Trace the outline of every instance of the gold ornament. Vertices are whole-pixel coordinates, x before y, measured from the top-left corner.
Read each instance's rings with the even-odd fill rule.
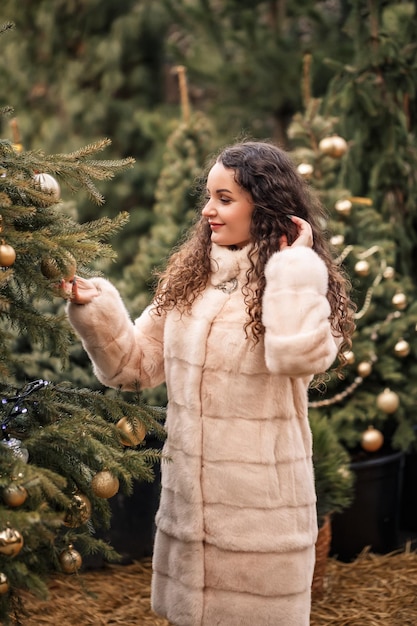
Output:
[[[13,265],[16,259],[16,253],[13,247],[2,240],[0,246],[0,267],[9,267]]]
[[[119,479],[115,476],[108,470],[104,470],[99,472],[92,478],[91,485],[93,491],[96,496],[107,499],[112,497],[118,492],[119,488]]]
[[[335,158],[340,158],[347,152],[348,146],[346,141],[341,137],[337,135],[332,136],[323,138],[319,143],[319,149],[322,153]]]
[[[79,552],[70,544],[67,549],[63,550],[59,555],[59,559],[61,567],[64,573],[68,573],[69,574],[74,573],[79,570],[82,564],[82,558]]]
[[[0,593],[1,595],[6,594],[9,589],[9,585],[7,577],[2,571],[0,574]]]
[[[407,303],[407,298],[405,294],[400,292],[395,294],[392,299],[392,304],[394,305],[396,309],[400,310],[404,310],[407,306],[408,302]]]
[[[360,276],[366,276],[368,275],[370,270],[370,266],[368,262],[365,260],[361,260],[356,263],[354,267],[355,273],[359,275]]]
[[[342,199],[338,201],[337,201],[335,205],[335,208],[337,212],[341,215],[345,215],[346,216],[350,215],[352,207],[352,202],[348,199]]]
[[[366,377],[370,375],[372,371],[372,365],[373,364],[368,361],[363,361],[358,364],[357,371],[360,376],[365,378]]]
[[[355,361],[355,356],[353,352],[354,351],[347,351],[343,353],[343,355],[346,360],[347,364],[352,365]]]
[[[47,278],[53,280],[59,280],[63,278],[67,281],[73,280],[77,267],[76,260],[70,252],[64,251],[62,258],[57,259],[46,257],[41,260],[41,273]]]
[[[8,527],[0,532],[0,553],[9,556],[13,557],[17,555],[22,549],[24,544],[23,537],[20,532],[12,528]]]
[[[301,176],[301,177],[305,179],[309,179],[312,175],[314,171],[314,169],[312,165],[308,163],[300,163],[297,167],[298,172]]]
[[[144,425],[137,419],[133,418],[134,430],[131,424],[125,416],[118,421],[116,425],[120,432],[122,444],[128,447],[133,447],[137,445],[142,442],[146,435],[146,429]]]
[[[54,177],[49,174],[45,173],[37,173],[34,177],[35,182],[38,184],[42,191],[49,193],[51,195],[51,199],[54,203],[59,201],[61,193],[60,186]]]
[[[369,426],[366,431],[362,434],[361,441],[361,445],[363,449],[369,452],[374,452],[380,449],[384,442],[384,438],[383,434],[372,426]]]
[[[342,235],[336,235],[332,237],[331,236],[330,243],[335,246],[339,246],[344,244],[344,236]]]
[[[389,389],[385,389],[384,391],[380,393],[377,397],[377,405],[379,409],[388,414],[394,413],[398,409],[399,405],[399,398],[397,394]]]
[[[393,267],[389,266],[387,266],[384,271],[383,273],[383,277],[386,279],[393,279],[395,275],[395,271]]]
[[[394,351],[397,356],[402,357],[407,357],[410,352],[410,346],[409,344],[406,340],[402,339],[398,341],[394,347]]]
[[[74,494],[72,498],[72,503],[70,509],[67,513],[64,519],[64,524],[69,527],[74,528],[81,526],[89,520],[91,516],[92,509],[91,504],[89,500],[86,495],[80,494]]]
[[[4,488],[3,493],[3,497],[4,501],[8,506],[13,507],[18,507],[22,505],[26,501],[28,494],[26,489],[21,485],[12,483],[8,487]]]

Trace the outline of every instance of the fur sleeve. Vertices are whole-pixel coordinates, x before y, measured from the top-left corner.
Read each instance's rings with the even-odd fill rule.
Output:
[[[322,259],[310,248],[299,246],[275,253],[269,260],[265,269],[266,285],[263,301],[263,321],[265,328],[265,358],[268,369],[272,372],[292,376],[307,376],[326,371],[336,359],[338,342],[332,334],[329,318],[330,314],[330,306],[327,299],[328,275],[326,266]]]
[[[116,288],[108,281],[102,278],[94,278],[93,280],[100,294],[87,305],[68,304],[67,309],[69,321],[81,339],[84,347],[92,362],[95,375],[106,386],[131,390],[159,385],[164,379],[163,354],[163,319],[153,314],[149,306],[133,324]]]

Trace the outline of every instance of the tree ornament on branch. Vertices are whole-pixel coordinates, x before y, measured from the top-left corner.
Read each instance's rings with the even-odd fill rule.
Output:
[[[135,419],[129,421],[125,416],[118,421],[116,425],[120,432],[120,435],[123,445],[129,447],[134,447],[141,443],[144,439],[146,435],[146,428],[139,420]]]
[[[13,507],[18,507],[22,505],[27,500],[28,494],[26,488],[22,485],[16,483],[12,483],[3,489],[3,499],[6,505]]]
[[[7,576],[2,572],[0,572],[0,594],[2,595],[8,592],[9,588],[9,584]]]
[[[35,173],[34,178],[35,183],[37,184],[42,191],[48,193],[51,197],[52,202],[53,204],[57,203],[60,199],[61,195],[61,191],[60,186],[56,179],[51,175],[47,173]]]
[[[23,547],[24,543],[23,537],[19,531],[8,526],[8,527],[0,532],[0,554],[13,557],[19,553]]]
[[[394,295],[392,299],[392,303],[395,308],[399,310],[404,310],[407,306],[408,304],[407,297],[404,293],[400,292],[399,292]]]
[[[395,344],[394,349],[395,355],[399,357],[404,358],[408,356],[410,352],[410,345],[405,339],[401,339]]]
[[[108,470],[104,470],[99,472],[92,478],[91,485],[92,490],[94,494],[98,497],[106,499],[113,497],[117,493],[119,489],[119,479],[115,476]]]
[[[302,178],[307,180],[311,178],[313,174],[314,170],[314,166],[309,163],[303,163],[305,162],[301,163],[297,166],[297,170],[300,175]]]
[[[340,158],[345,155],[348,149],[348,145],[344,138],[337,135],[333,135],[328,137],[323,138],[319,143],[319,149],[321,153],[334,158]]]
[[[377,396],[377,407],[385,413],[390,414],[394,413],[398,408],[400,403],[399,400],[399,396],[394,392],[387,388]]]
[[[16,253],[14,249],[11,245],[7,244],[5,240],[1,238],[0,243],[0,267],[9,267],[13,265],[16,259]],[[4,232],[3,231],[3,219],[0,214],[0,233]]]
[[[62,569],[64,573],[70,574],[75,573],[81,568],[82,564],[82,558],[79,552],[70,544],[67,549],[62,551],[59,556],[59,561]]]
[[[86,523],[91,518],[92,508],[90,500],[83,494],[77,493],[72,496],[72,502],[70,508],[66,514],[64,520],[65,527],[76,528]]]
[[[372,426],[369,426],[366,431],[362,434],[361,441],[361,446],[365,451],[370,452],[375,452],[379,450],[382,446],[384,442],[384,437],[382,433],[378,430]]]

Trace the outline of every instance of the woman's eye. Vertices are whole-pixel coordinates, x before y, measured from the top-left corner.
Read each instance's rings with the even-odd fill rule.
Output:
[[[220,197],[220,201],[225,204],[230,202],[231,201],[230,198],[226,197]]]

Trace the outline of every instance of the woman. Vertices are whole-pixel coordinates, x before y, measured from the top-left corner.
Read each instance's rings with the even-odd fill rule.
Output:
[[[172,461],[162,465],[162,488],[153,558],[152,603],[154,610],[176,626],[308,626],[310,611],[310,591],[314,565],[317,528],[311,435],[307,414],[307,391],[314,375],[327,370],[349,346],[353,323],[347,283],[333,262],[320,226],[324,214],[286,154],[270,143],[246,142],[224,149],[210,170],[201,215],[185,243],[173,254],[160,278],[152,305],[132,323],[116,289],[103,278],[76,279],[67,313],[92,361],[97,377],[105,385],[126,390],[154,386],[166,381],[168,397],[166,454]]]

